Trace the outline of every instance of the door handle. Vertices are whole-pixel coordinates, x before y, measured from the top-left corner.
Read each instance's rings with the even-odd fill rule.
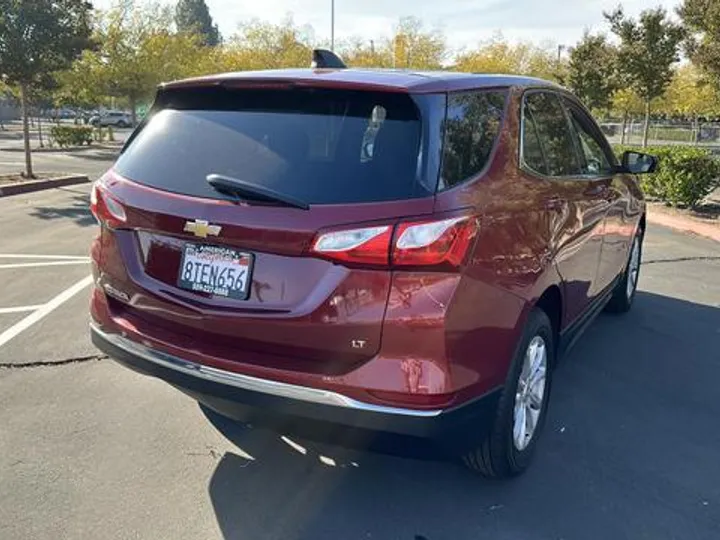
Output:
[[[607,189],[608,188],[604,185],[594,185],[587,187],[584,192],[584,195],[589,196],[597,196],[603,194]]]
[[[557,197],[552,197],[554,198],[547,199],[545,203],[545,208],[549,210],[559,211],[563,208],[564,204],[564,200]]]

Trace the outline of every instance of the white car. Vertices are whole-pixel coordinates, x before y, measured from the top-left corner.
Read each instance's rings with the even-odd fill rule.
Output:
[[[99,115],[93,116],[90,120],[90,124],[97,127],[104,127],[111,126],[123,128],[133,126],[131,115],[121,111],[107,111]]]

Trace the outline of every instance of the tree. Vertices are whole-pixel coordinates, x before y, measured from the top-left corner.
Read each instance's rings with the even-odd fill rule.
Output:
[[[691,33],[688,37],[687,44],[688,53],[693,62],[699,66],[714,80],[716,87],[720,87],[720,3],[716,1],[704,0],[685,0],[678,10],[678,13]]]
[[[35,0],[31,1],[13,0],[0,0],[0,71],[6,83],[18,86],[22,110],[25,157],[25,176],[33,177],[28,117],[30,92],[35,87],[45,84],[48,74],[66,67],[89,45],[90,28],[89,17],[92,7],[90,3],[83,0]]]
[[[720,95],[716,87],[709,83],[697,67],[692,64],[687,64],[678,68],[673,79],[661,101],[659,108],[669,115],[679,115],[693,119],[692,141],[697,143],[699,131],[699,117],[707,115],[717,115],[720,111]]]
[[[477,49],[460,54],[457,58],[455,68],[460,71],[483,73],[500,73],[526,75],[552,80],[557,80],[559,73],[562,69],[562,60],[558,60],[556,53],[547,48],[540,47],[529,43],[522,42],[515,44],[510,43],[499,33],[489,41],[480,44]]]
[[[204,48],[200,47],[199,38],[196,34],[174,34],[169,31],[173,18],[167,9],[156,3],[136,4],[135,0],[121,0],[111,10],[100,15],[96,35],[99,45],[98,49],[82,55],[65,75],[65,81],[69,86],[78,88],[89,82],[96,87],[85,95],[90,102],[100,96],[109,96],[126,99],[130,107],[133,123],[137,120],[137,107],[140,100],[150,97],[159,83],[184,77],[191,74],[204,55]]]
[[[620,7],[611,13],[604,13],[613,33],[621,40],[618,50],[618,65],[620,73],[625,76],[629,85],[643,100],[645,107],[645,118],[643,136],[643,147],[647,147],[651,101],[663,95],[673,76],[673,64],[679,60],[679,48],[685,36],[684,28],[667,18],[665,10],[661,8],[646,10],[641,13],[638,21],[626,16],[624,10]]]
[[[644,110],[644,102],[631,88],[622,88],[615,91],[611,100],[611,109],[613,113],[622,117],[621,136],[621,144],[624,145],[626,138],[626,129],[627,121],[629,116],[642,114]]]
[[[606,36],[601,34],[595,35],[585,32],[579,43],[571,49],[568,70],[568,85],[579,98],[590,108],[594,110],[605,110],[609,108],[612,100],[612,96],[618,85],[616,73],[616,50],[607,40]]]
[[[312,27],[299,27],[294,24],[293,19],[289,17],[279,24],[275,24],[254,20],[240,26],[239,32],[231,38],[228,54],[232,57],[235,63],[233,71],[245,69],[254,70],[295,67],[309,67],[312,57]]]
[[[395,28],[395,33],[386,47],[390,49],[390,54],[393,61],[393,67],[400,68],[433,69],[440,69],[447,55],[447,48],[443,34],[438,31],[425,31],[422,22],[417,17],[402,17]]]
[[[176,6],[175,15],[175,24],[179,32],[199,35],[203,44],[210,46],[217,46],[221,40],[218,26],[214,24],[207,5],[204,0],[179,0]]]

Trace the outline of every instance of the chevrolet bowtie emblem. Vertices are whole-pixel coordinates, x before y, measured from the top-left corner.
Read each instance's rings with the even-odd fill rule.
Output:
[[[197,237],[206,238],[209,236],[218,236],[221,230],[221,226],[211,225],[208,221],[196,219],[194,222],[189,221],[185,222],[184,231],[192,233]]]

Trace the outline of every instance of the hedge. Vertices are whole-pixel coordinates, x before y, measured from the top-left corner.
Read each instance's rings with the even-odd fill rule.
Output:
[[[720,185],[720,161],[713,157],[709,151],[701,148],[685,146],[669,146],[641,148],[616,146],[615,151],[619,158],[625,150],[633,150],[654,155],[658,158],[658,169],[654,174],[640,175],[641,185],[646,195],[653,197],[672,205],[681,205],[694,207]]]
[[[72,146],[91,145],[93,138],[93,128],[89,126],[59,125],[51,127],[51,136],[58,146],[62,148]]]

